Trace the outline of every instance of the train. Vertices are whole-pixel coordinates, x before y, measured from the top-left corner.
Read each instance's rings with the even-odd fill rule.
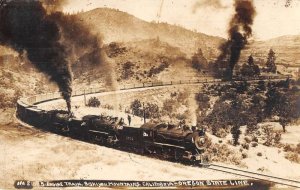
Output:
[[[256,76],[248,77],[250,76],[237,75],[233,75],[232,80],[235,81],[241,81],[258,80],[269,80],[284,79],[288,79],[293,77],[289,75],[267,74],[263,74],[261,75]]]
[[[206,137],[204,129],[182,124],[174,125],[176,124],[148,122],[138,127],[129,126],[125,123],[123,118],[101,115],[88,115],[84,116],[80,119],[74,117],[64,110],[54,110],[48,111],[39,109],[35,106],[31,106],[19,100],[17,106],[16,116],[22,121],[38,128],[65,136],[109,147],[136,152],[142,154],[180,162],[188,162],[188,163],[200,165],[206,162],[208,160],[204,157]]]

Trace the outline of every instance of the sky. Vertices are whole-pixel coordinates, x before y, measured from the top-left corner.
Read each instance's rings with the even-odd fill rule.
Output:
[[[188,29],[207,34],[227,38],[227,33],[228,23],[234,11],[233,4],[234,0],[69,0],[69,3],[65,4],[63,8],[64,12],[88,11],[100,7],[115,8],[133,15],[143,20],[148,21],[165,22],[182,26]],[[300,0],[253,0],[257,11],[253,26],[253,39],[258,40],[265,40],[284,35],[295,35],[300,34]]]

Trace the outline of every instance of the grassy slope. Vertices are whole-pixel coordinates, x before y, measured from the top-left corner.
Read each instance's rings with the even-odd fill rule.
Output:
[[[115,41],[119,41],[124,42],[140,40],[147,39],[153,39],[159,37],[161,40],[166,42],[175,47],[178,47],[186,54],[190,55],[196,51],[199,47],[203,50],[204,54],[208,57],[214,57],[218,54],[216,48],[220,42],[224,40],[224,39],[217,37],[210,36],[202,33],[198,33],[185,29],[181,27],[168,24],[164,23],[151,23],[143,21],[127,13],[112,9],[104,8],[99,8],[78,15],[81,20],[86,23],[92,28],[94,32],[102,34],[104,39],[104,43],[109,43]]]

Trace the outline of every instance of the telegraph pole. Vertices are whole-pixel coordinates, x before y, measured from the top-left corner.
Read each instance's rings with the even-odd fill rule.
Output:
[[[146,115],[145,110],[144,101],[142,104],[143,109],[143,113],[144,125],[146,122]]]

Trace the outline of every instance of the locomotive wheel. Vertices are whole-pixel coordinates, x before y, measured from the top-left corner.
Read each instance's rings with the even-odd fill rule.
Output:
[[[117,141],[118,141],[118,139],[116,135],[112,135],[114,136],[109,136],[106,140],[108,146],[111,147],[115,146]]]
[[[68,136],[70,131],[69,127],[67,126],[61,127],[63,126],[55,126],[55,129],[56,133],[66,136]]]
[[[145,153],[151,154],[155,154],[156,152],[155,153],[155,148],[153,147],[145,147]]]
[[[100,144],[104,144],[105,141],[103,137],[101,136],[95,135],[95,136],[94,140],[98,143]]]
[[[139,154],[144,155],[147,151],[142,147],[138,147],[137,149],[136,147],[136,152]]]
[[[87,139],[91,142],[95,144],[103,144],[103,137],[100,136],[96,134],[90,133],[92,134],[88,134],[88,138]]]
[[[201,161],[199,160],[194,160],[193,163],[193,165],[197,166],[201,166]]]

